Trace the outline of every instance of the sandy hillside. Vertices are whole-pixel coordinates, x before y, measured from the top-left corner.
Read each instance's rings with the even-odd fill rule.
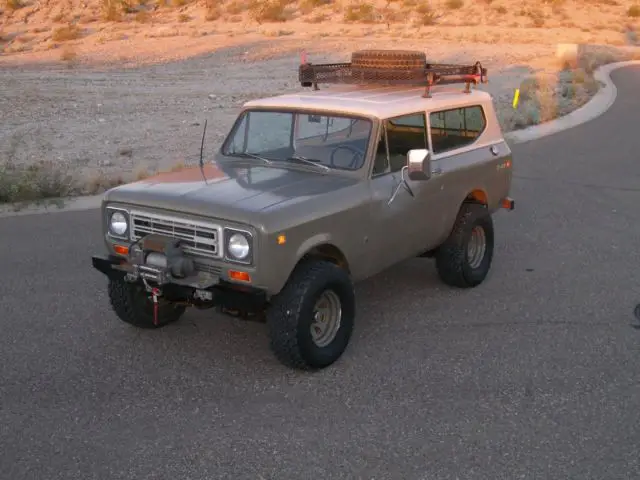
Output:
[[[565,114],[586,102],[599,86],[588,75],[595,65],[638,54],[634,32],[640,25],[640,9],[630,0],[535,1],[524,4],[510,0],[383,1],[371,4],[322,0],[255,2],[248,0],[155,2],[112,0],[0,0],[0,110],[4,118],[0,126],[0,201],[34,194],[14,193],[21,189],[59,190],[64,174],[72,175],[83,192],[96,193],[112,184],[196,160],[204,118],[209,119],[206,148],[211,153],[224,137],[243,102],[256,97],[298,90],[297,67],[301,50],[308,51],[313,61],[346,61],[353,50],[365,48],[407,48],[427,51],[431,61],[472,63],[479,60],[489,69],[489,84],[480,87],[495,95],[500,121],[507,131]],[[555,54],[558,43],[600,44],[578,70],[561,72]],[[23,181],[11,173],[15,167],[42,164]],[[523,91],[517,111],[510,106],[515,87]],[[33,186],[35,177],[48,179],[42,185]]]
[[[634,30],[640,25],[640,7],[635,0],[535,0],[527,2],[512,0],[386,0],[367,2],[340,0],[82,0],[0,0],[4,4],[0,19],[0,49],[2,62],[55,61],[63,58],[80,62],[132,62],[136,64],[189,57],[222,47],[268,38],[291,37],[316,41],[336,37],[356,37],[430,40],[440,42],[530,44],[550,44],[566,42],[619,45],[635,42]]]

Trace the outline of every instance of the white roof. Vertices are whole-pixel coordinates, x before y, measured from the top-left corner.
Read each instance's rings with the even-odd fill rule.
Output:
[[[311,88],[301,92],[253,100],[243,104],[246,107],[287,108],[311,108],[317,110],[328,111],[386,118],[402,115],[417,109],[429,111],[456,107],[468,104],[469,102],[484,103],[491,100],[490,94],[472,87],[471,94],[464,93],[464,84],[457,85],[436,86],[431,89],[431,98],[422,98],[425,91],[425,87],[416,87],[344,85],[334,85],[315,91]]]

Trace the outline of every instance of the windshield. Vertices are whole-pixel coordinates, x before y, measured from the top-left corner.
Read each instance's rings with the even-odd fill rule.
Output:
[[[335,169],[346,170],[358,170],[364,165],[372,124],[371,120],[354,117],[331,115],[319,115],[309,112],[255,111],[244,112],[224,144],[222,150],[222,155],[256,159],[267,165],[274,162],[290,162],[317,168],[321,170]]]

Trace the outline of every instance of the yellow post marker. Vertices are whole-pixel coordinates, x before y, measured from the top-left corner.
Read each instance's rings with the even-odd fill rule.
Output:
[[[513,108],[515,109],[517,106],[519,99],[519,89],[516,89],[513,101]]]

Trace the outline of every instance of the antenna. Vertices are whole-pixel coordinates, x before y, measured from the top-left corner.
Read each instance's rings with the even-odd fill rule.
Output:
[[[205,121],[202,139],[201,146],[199,164],[202,176],[206,185],[207,179],[204,171],[203,154],[204,145],[206,129],[207,125],[207,121],[205,118]]]

